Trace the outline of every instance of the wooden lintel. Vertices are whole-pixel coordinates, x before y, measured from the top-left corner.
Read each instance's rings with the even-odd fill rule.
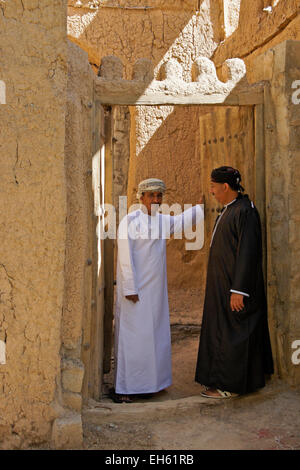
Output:
[[[222,106],[242,106],[262,104],[264,99],[264,85],[262,84],[235,89],[227,95],[218,93],[212,94],[198,94],[186,95],[174,93],[170,94],[162,92],[149,93],[146,89],[144,93],[137,94],[132,92],[132,85],[127,91],[125,87],[120,93],[117,93],[112,84],[112,92],[108,92],[107,88],[103,93],[100,85],[96,84],[96,91],[97,97],[102,104],[107,105],[148,106],[175,105],[185,106],[190,105],[200,106],[198,105],[209,106],[213,105]]]

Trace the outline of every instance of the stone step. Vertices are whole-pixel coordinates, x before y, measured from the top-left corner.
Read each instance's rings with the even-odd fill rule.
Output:
[[[226,408],[242,408],[274,399],[280,392],[282,388],[281,384],[271,382],[263,389],[255,393],[238,397],[227,399],[208,399],[199,395],[176,399],[158,399],[154,398],[146,400],[141,400],[129,404],[125,403],[117,404],[106,398],[101,401],[90,400],[87,406],[82,409],[82,417],[83,423],[87,424],[98,425],[110,423],[118,424],[123,423],[142,423],[154,421],[158,419],[168,419],[176,417],[200,414],[209,414],[213,415],[219,412],[219,407]]]
[[[107,423],[139,422],[152,421],[157,417],[162,418],[168,418],[176,416],[185,416],[199,411],[200,406],[209,407],[218,405],[224,400],[212,400],[199,396],[171,400],[154,402],[145,401],[141,401],[137,403],[124,403],[118,404],[106,399],[100,402],[90,400],[89,405],[83,409],[82,418],[85,423],[96,425]]]

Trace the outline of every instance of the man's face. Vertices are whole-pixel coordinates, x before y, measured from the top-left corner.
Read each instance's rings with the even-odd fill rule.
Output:
[[[142,194],[141,200],[142,204],[146,207],[149,215],[151,215],[151,205],[154,205],[153,210],[152,208],[152,213],[155,213],[158,209],[158,207],[162,204],[162,200],[163,196],[162,192],[149,191]]]
[[[210,188],[210,193],[215,197],[218,202],[222,204],[226,203],[226,199],[228,191],[228,184],[226,183],[217,183],[213,181],[211,181]]]

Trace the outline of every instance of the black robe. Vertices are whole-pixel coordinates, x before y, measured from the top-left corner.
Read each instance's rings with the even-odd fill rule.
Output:
[[[203,385],[240,394],[252,392],[265,385],[265,374],[273,374],[273,363],[267,317],[267,305],[264,287],[262,267],[262,242],[260,218],[257,210],[246,195],[239,194],[237,199],[224,210],[217,226],[210,249],[204,307],[195,380]],[[230,305],[231,289],[249,294],[249,297],[244,296],[244,308],[241,312],[232,311]]]

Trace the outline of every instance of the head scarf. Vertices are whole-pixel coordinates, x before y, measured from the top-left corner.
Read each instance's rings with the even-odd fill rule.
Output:
[[[217,183],[228,183],[231,188],[236,191],[243,192],[244,190],[240,183],[242,179],[239,171],[238,170],[228,166],[223,166],[213,170],[211,174],[211,180]]]
[[[142,193],[146,192],[150,192],[152,191],[165,193],[166,189],[165,183],[162,180],[154,178],[150,178],[145,180],[144,180],[138,185],[137,198],[140,199],[142,195]]]

